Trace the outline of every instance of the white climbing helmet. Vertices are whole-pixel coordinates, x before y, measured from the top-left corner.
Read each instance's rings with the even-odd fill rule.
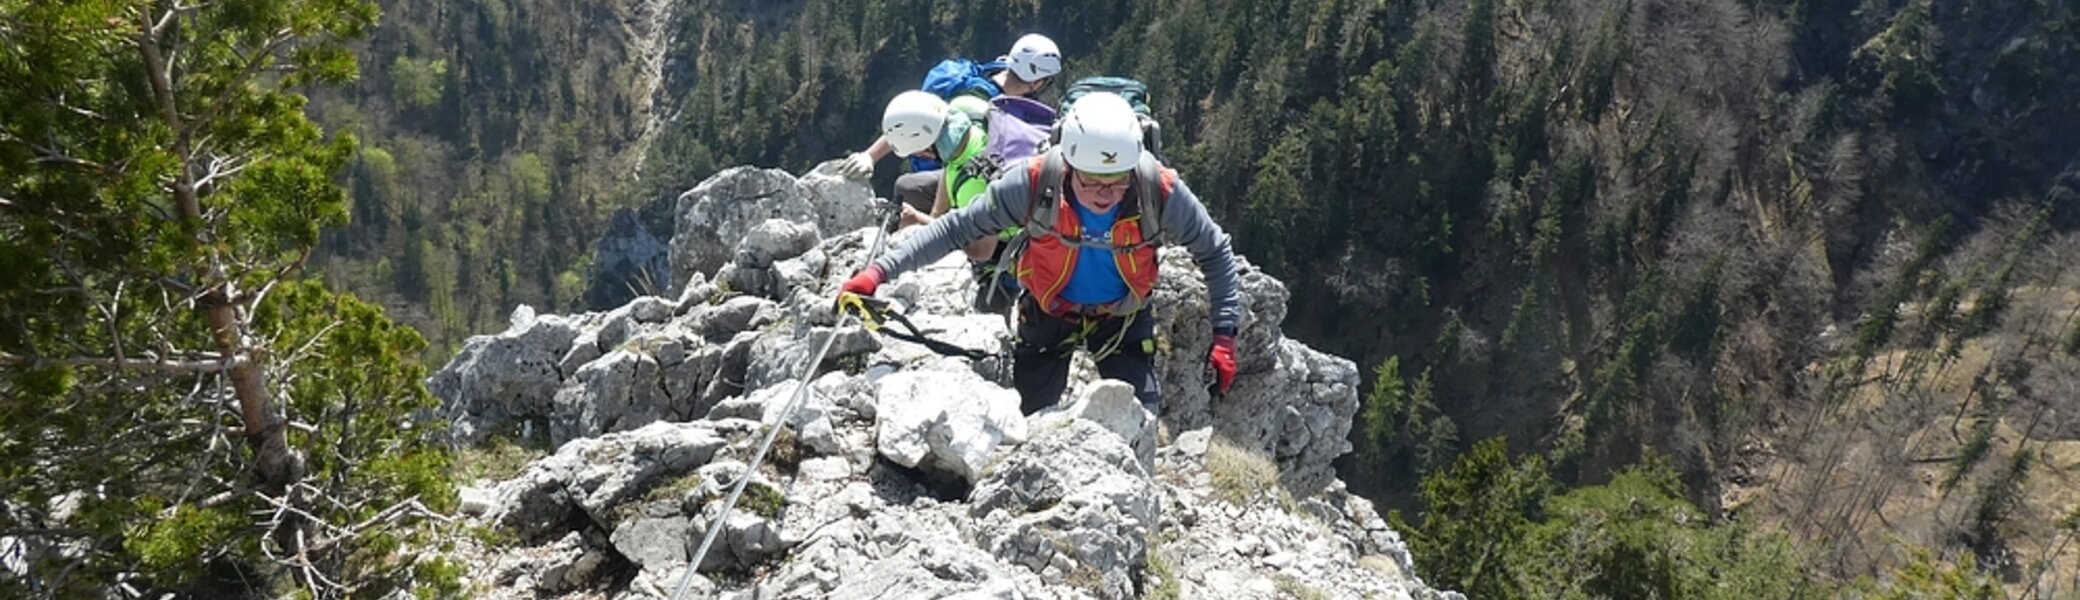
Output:
[[[1046,36],[1035,34],[1027,34],[1016,41],[1005,59],[1009,70],[1021,80],[1030,83],[1057,76],[1062,70],[1062,61],[1059,48],[1055,42]]]
[[[1094,92],[1077,99],[1059,127],[1060,143],[1066,162],[1079,171],[1094,174],[1122,173],[1132,170],[1140,159],[1142,129],[1134,111],[1125,99],[1110,92]]]
[[[908,157],[929,147],[937,140],[944,125],[948,105],[942,98],[927,92],[915,90],[904,92],[893,98],[886,107],[882,121],[882,134],[896,154],[903,157]]]

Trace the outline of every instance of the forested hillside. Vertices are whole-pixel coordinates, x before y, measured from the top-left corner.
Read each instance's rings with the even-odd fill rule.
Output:
[[[366,69],[356,85],[344,90],[314,90],[314,115],[329,127],[361,135],[362,146],[344,181],[354,195],[351,227],[328,232],[318,263],[332,280],[398,308],[399,317],[421,328],[433,343],[429,358],[443,361],[463,337],[502,321],[516,302],[558,308],[581,303],[583,259],[611,208],[631,202],[634,171],[656,126],[651,110],[663,37],[664,2],[633,0],[577,4],[490,0],[383,2],[383,24],[361,48]]]
[[[2080,176],[2080,6],[2056,0],[1632,0],[972,2],[909,0],[546,4],[499,0],[392,0],[365,59],[370,72],[352,93],[319,102],[321,120],[362,134],[365,146],[351,172],[355,223],[328,236],[326,268],[333,279],[413,307],[405,316],[447,345],[520,302],[577,307],[587,246],[607,211],[677,194],[723,166],[747,163],[801,170],[870,142],[881,104],[945,55],[992,57],[1027,30],[1061,42],[1070,76],[1124,74],[1150,82],[1168,153],[1254,264],[1293,284],[1292,335],[1377,368],[1346,479],[1408,515],[1428,577],[1486,598],[1565,588],[1625,596],[1827,596],[1861,575],[1969,589],[1991,580],[2012,595],[2074,591],[2080,521],[2080,416],[2065,402],[2080,384],[2080,275],[2074,199]],[[1698,572],[1735,573],[1787,587],[1729,587]],[[1557,543],[1560,532],[1615,523],[1610,537]]]

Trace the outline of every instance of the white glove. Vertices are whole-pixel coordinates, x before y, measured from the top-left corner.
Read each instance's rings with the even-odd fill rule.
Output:
[[[874,171],[875,161],[869,153],[863,151],[850,154],[836,166],[836,170],[839,174],[849,177],[863,179],[872,177]]]

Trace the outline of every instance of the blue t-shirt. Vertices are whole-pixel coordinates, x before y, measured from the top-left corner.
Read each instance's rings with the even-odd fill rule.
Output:
[[[1082,234],[1085,245],[1081,247],[1075,270],[1061,294],[1062,300],[1081,305],[1103,305],[1126,298],[1129,290],[1126,283],[1120,274],[1109,243],[1111,230],[1123,203],[1115,205],[1104,214],[1094,213],[1076,200],[1073,190],[1066,189],[1068,200],[1074,208],[1082,226]]]

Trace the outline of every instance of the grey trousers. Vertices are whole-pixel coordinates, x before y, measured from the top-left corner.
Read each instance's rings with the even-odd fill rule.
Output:
[[[897,178],[894,185],[897,198],[920,211],[928,214],[932,210],[942,179],[943,172],[938,170],[905,173]]]

